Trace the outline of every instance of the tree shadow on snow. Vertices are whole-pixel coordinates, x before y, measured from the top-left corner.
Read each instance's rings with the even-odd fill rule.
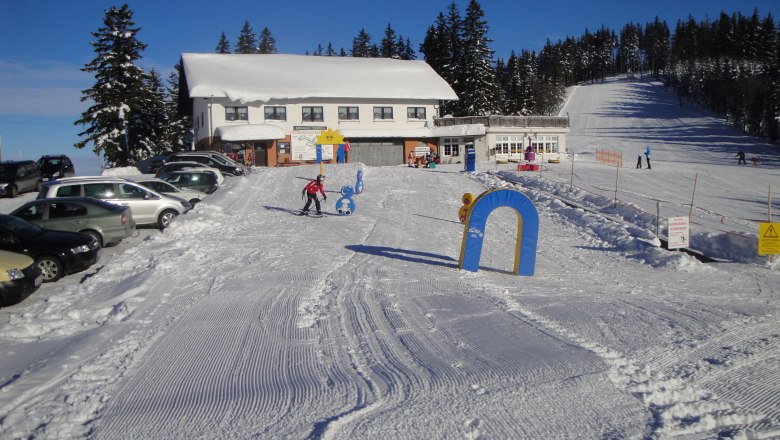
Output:
[[[356,252],[379,256],[417,263],[420,263],[457,269],[459,265],[448,262],[457,260],[447,256],[425,252],[403,249],[380,246],[356,245],[347,245],[346,249]]]

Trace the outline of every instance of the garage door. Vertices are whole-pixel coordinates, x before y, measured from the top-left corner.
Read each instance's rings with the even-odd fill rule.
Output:
[[[351,149],[349,156],[349,162],[354,163],[361,162],[368,166],[390,166],[399,165],[404,163],[403,147],[403,139],[369,139],[363,138],[358,140],[350,140],[349,142]]]

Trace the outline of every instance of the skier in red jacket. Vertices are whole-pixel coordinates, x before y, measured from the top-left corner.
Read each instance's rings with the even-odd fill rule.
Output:
[[[311,204],[314,200],[317,215],[321,215],[321,210],[320,201],[317,197],[317,192],[320,192],[323,196],[323,200],[327,200],[324,188],[325,175],[318,175],[316,179],[309,182],[302,191],[302,196],[307,195],[307,200],[305,205],[300,214],[307,214]]]

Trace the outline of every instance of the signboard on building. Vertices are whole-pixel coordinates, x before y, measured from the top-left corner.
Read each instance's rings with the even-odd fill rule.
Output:
[[[780,223],[761,223],[759,226],[759,233],[758,237],[759,241],[758,246],[758,255],[769,255],[780,254]]]
[[[317,139],[320,135],[322,130],[318,129],[302,129],[291,131],[291,156],[292,160],[308,160],[312,161],[317,159],[316,151]],[[333,158],[333,153],[332,148],[322,148],[322,160],[329,160]]]
[[[689,217],[670,217],[668,220],[668,242],[667,247],[668,249],[687,248],[689,245]]]

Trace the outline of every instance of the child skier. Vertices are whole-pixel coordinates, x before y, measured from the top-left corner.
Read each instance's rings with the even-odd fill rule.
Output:
[[[307,201],[304,207],[301,211],[301,215],[308,214],[309,209],[313,200],[315,202],[316,212],[317,215],[321,215],[321,210],[320,201],[317,197],[317,192],[320,192],[323,196],[323,200],[327,200],[327,196],[325,195],[324,184],[325,175],[318,175],[316,179],[309,182],[302,191],[302,197],[307,195]]]

